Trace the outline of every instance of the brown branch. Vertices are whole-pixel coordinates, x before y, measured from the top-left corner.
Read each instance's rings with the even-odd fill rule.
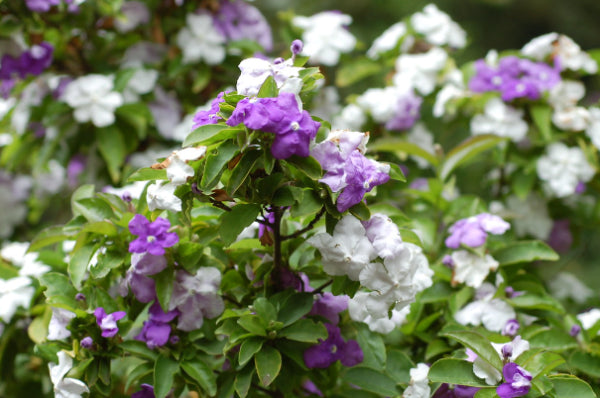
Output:
[[[289,235],[284,236],[280,236],[282,241],[295,238],[312,229],[317,222],[321,219],[325,212],[325,207],[322,207],[313,220],[305,227]]]

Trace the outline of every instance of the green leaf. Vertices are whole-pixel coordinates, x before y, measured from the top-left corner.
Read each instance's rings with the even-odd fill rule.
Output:
[[[182,146],[185,147],[190,146],[196,144],[205,144],[206,146],[207,141],[219,136],[221,132],[225,130],[230,129],[230,127],[224,124],[209,124],[207,125],[200,126],[194,130],[186,137]]]
[[[363,362],[360,364],[363,366],[378,370],[384,370],[386,363],[386,349],[384,341],[380,334],[371,332],[366,324],[357,324],[357,341],[362,349],[364,354]]]
[[[241,345],[238,358],[238,362],[240,366],[244,366],[262,347],[262,346],[265,341],[265,339],[258,337],[252,337],[243,341]]]
[[[430,153],[418,145],[413,143],[411,143],[399,138],[382,138],[384,139],[379,139],[369,144],[369,150],[373,151],[390,152],[395,154],[401,159],[408,155],[416,156],[425,160],[436,168],[440,162],[435,155]]]
[[[284,328],[278,332],[278,337],[283,337],[290,340],[311,343],[318,343],[318,339],[326,339],[328,335],[327,331],[323,324],[315,322],[309,319],[301,319],[296,322]]]
[[[70,261],[68,265],[68,272],[71,280],[76,289],[80,290],[82,282],[88,267],[90,260],[96,249],[94,244],[87,244],[72,253]]]
[[[99,128],[96,131],[96,142],[98,145],[99,150],[106,163],[108,171],[113,182],[118,183],[120,179],[120,169],[127,155],[127,150],[125,142],[121,132],[114,125],[109,127]]]
[[[302,157],[295,155],[284,160],[288,163],[294,166],[310,178],[314,180],[318,180],[322,177],[323,173],[320,163],[316,159],[312,157]]]
[[[138,365],[130,371],[127,375],[125,387],[125,391],[129,390],[130,387],[135,384],[138,384],[138,380],[145,376],[149,374],[153,371],[153,364],[146,362]]]
[[[89,232],[108,237],[115,237],[118,233],[117,227],[110,221],[95,221],[97,222],[92,222],[85,224],[81,231],[84,232]]]
[[[554,351],[562,351],[578,347],[577,341],[567,333],[564,330],[554,329],[541,329],[533,335],[528,338],[531,348],[543,348]]]
[[[176,262],[190,273],[195,274],[198,264],[204,253],[203,254],[204,245],[194,242],[184,242],[179,244],[178,244],[174,253]]]
[[[247,396],[249,389],[251,385],[252,378],[254,374],[254,366],[247,366],[241,371],[236,374],[234,385],[235,386],[235,390],[241,398],[245,398]]]
[[[166,180],[167,178],[166,169],[155,169],[148,167],[139,169],[132,174],[128,177],[127,182],[145,181],[154,180]]]
[[[270,385],[277,377],[281,369],[282,360],[279,351],[269,346],[264,346],[255,356],[255,365],[259,379],[262,385],[266,387]]]
[[[95,279],[99,279],[105,277],[111,270],[116,268],[123,264],[124,260],[122,254],[117,252],[111,251],[107,251],[104,255],[98,256],[98,261],[96,265],[90,268],[90,275]]]
[[[277,320],[281,322],[286,326],[292,324],[305,315],[312,309],[314,299],[314,295],[310,293],[296,293],[291,296],[284,302],[279,311]]]
[[[552,137],[551,123],[552,109],[549,105],[533,105],[530,110],[532,118],[536,126],[540,132],[543,139],[546,143],[550,142]]]
[[[483,388],[478,391],[477,392],[474,396],[474,398],[494,398],[499,396],[496,393],[496,387],[493,387],[489,388]]]
[[[394,379],[396,383],[403,383],[408,384],[410,380],[410,369],[414,368],[414,364],[408,356],[403,352],[398,350],[392,349],[387,352],[386,367],[386,373]]]
[[[77,292],[77,291],[71,284],[66,275],[55,272],[49,272],[44,274],[39,277],[40,284],[46,287],[45,296],[49,298],[55,296],[70,296],[74,298]]]
[[[142,140],[146,138],[147,134],[147,130],[149,122],[152,118],[152,116],[148,107],[145,103],[139,102],[124,104],[117,109],[115,113],[117,117],[123,121],[135,130],[138,139]]]
[[[161,307],[165,313],[169,311],[169,305],[171,298],[173,290],[174,283],[174,273],[170,266],[164,269],[164,270],[157,274],[152,276],[155,281],[156,290],[156,294]]]
[[[574,376],[568,375],[561,374],[557,375],[547,376],[554,386],[554,390],[556,394],[556,397],[565,398],[597,398],[597,396],[589,385],[584,381]]]
[[[371,218],[371,214],[369,209],[363,200],[357,204],[351,207],[349,210],[350,213],[360,220],[365,221],[369,220]]]
[[[428,344],[425,355],[425,360],[429,360],[433,358],[442,353],[450,351],[451,349],[445,341],[441,339],[436,339]]]
[[[380,62],[373,61],[367,58],[361,58],[344,64],[337,70],[335,83],[339,87],[347,87],[369,76],[376,74],[382,70],[382,66]]]
[[[545,243],[540,241],[519,241],[511,244],[493,252],[492,255],[499,263],[502,266],[531,262],[540,260],[551,261],[555,261],[559,259],[559,257],[557,253]]]
[[[396,387],[396,383],[393,379],[377,370],[365,367],[354,367],[349,369],[342,377],[345,382],[359,387],[364,390],[378,394],[381,396],[398,396],[399,393]]]
[[[452,338],[458,341],[472,350],[481,358],[498,370],[501,371],[503,366],[502,361],[500,357],[487,338],[477,332],[471,331],[452,331],[443,333],[444,336]]]
[[[263,323],[259,317],[255,315],[246,315],[239,318],[237,322],[240,326],[249,332],[261,336],[266,336],[266,331],[265,327]]]
[[[524,295],[518,296],[507,300],[513,307],[529,309],[533,309],[553,311],[562,315],[565,311],[561,304],[557,300],[550,296],[546,295],[537,295],[525,293]]]
[[[600,378],[600,357],[596,356],[580,351],[573,352],[568,361],[569,365],[590,376],[596,378]]]
[[[77,233],[79,229],[75,229],[67,227],[59,226],[53,226],[55,227],[50,227],[43,230],[37,234],[31,243],[28,250],[31,251],[37,251],[40,249],[58,242],[73,238]]]
[[[540,375],[546,375],[555,368],[566,362],[562,357],[562,356],[554,352],[539,350],[528,350],[517,358],[516,363],[524,368],[531,373],[533,378],[535,378]]]
[[[406,182],[406,178],[400,167],[397,164],[393,163],[388,163],[390,167],[390,172],[389,174],[391,179],[396,181],[405,182]]]
[[[273,321],[277,319],[277,310],[273,304],[263,297],[259,297],[254,301],[253,305],[255,313],[262,319],[265,324],[269,324],[272,320]]]
[[[216,378],[215,374],[209,366],[203,362],[199,360],[191,360],[189,361],[183,361],[180,365],[184,372],[194,379],[207,394],[212,397],[216,395],[217,389],[217,385]]]
[[[432,382],[448,383],[455,384],[478,387],[489,387],[483,380],[476,377],[473,371],[473,363],[464,360],[452,358],[445,358],[437,361],[430,367],[427,378]]]
[[[238,204],[232,208],[230,212],[225,212],[220,218],[219,234],[225,245],[229,245],[234,242],[243,229],[254,222],[259,214],[261,209],[260,205],[254,204]]]
[[[447,154],[441,166],[440,175],[441,180],[444,181],[448,178],[452,171],[461,165],[465,164],[479,154],[496,146],[501,142],[506,140],[506,138],[488,134],[484,135],[480,135],[469,138],[453,149]]]
[[[154,393],[156,398],[165,398],[171,389],[173,384],[175,375],[179,369],[179,364],[175,361],[161,354],[155,361],[154,370]]]
[[[278,95],[278,90],[277,85],[273,76],[269,75],[265,80],[258,92],[257,97],[260,98],[264,98],[277,97]]]
[[[234,143],[230,141],[227,141],[207,153],[200,185],[201,190],[208,190],[218,183],[218,178],[228,163],[234,156],[239,151],[239,147]]]
[[[145,342],[134,340],[128,340],[120,343],[119,347],[125,351],[150,360],[155,361],[158,359],[159,354],[156,352],[148,348]]]
[[[79,213],[85,217],[89,222],[95,222],[102,221],[109,218],[114,217],[114,213],[112,209],[108,203],[102,199],[97,197],[92,198],[84,198],[77,201]]]
[[[253,170],[257,162],[261,155],[261,152],[256,150],[250,150],[243,154],[240,160],[237,165],[233,169],[231,175],[227,183],[226,190],[229,195],[233,196]]]

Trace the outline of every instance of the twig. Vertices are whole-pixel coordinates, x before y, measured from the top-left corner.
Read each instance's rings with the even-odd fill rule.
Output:
[[[325,212],[325,207],[322,207],[313,220],[305,227],[289,235],[283,236],[281,236],[281,241],[282,241],[295,238],[299,236],[313,228],[315,224],[319,221],[324,214]]]

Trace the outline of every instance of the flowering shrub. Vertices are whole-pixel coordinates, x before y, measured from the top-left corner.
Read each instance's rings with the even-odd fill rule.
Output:
[[[519,50],[488,56],[462,66],[452,57],[467,44],[465,30],[433,4],[384,31],[362,55],[348,15],[330,10],[311,16],[282,15],[290,50],[274,45],[270,27],[258,8],[241,0],[213,2],[83,2],[55,0],[3,4],[0,115],[4,131],[0,136],[0,201],[10,211],[0,217],[0,299],[0,396],[252,397],[317,396],[338,397],[594,397],[598,393],[600,302],[597,292],[568,271],[568,263],[583,249],[582,236],[596,223],[599,110],[585,95],[585,82],[597,77],[599,52],[585,52],[568,37],[554,33],[536,38]],[[53,207],[67,193],[71,198],[67,211]],[[23,233],[44,218],[54,225]],[[379,85],[356,92],[365,79]],[[340,104],[338,89],[354,91]],[[68,29],[59,29],[57,24],[68,19]]]

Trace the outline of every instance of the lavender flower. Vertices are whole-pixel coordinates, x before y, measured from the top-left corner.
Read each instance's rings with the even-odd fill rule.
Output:
[[[25,0],[26,5],[31,11],[36,12],[48,12],[52,6],[55,6],[60,4],[60,0]]]
[[[154,390],[153,386],[152,386],[148,384],[141,384],[141,390],[132,394],[131,398],[155,398]]]
[[[217,115],[220,109],[219,104],[224,102],[224,94],[228,92],[222,92],[217,95],[217,97],[212,101],[210,109],[198,111],[194,116],[193,120],[193,124],[192,128],[193,130],[201,126],[208,124],[214,124],[223,118]]]
[[[98,326],[100,326],[102,332],[101,336],[107,338],[114,337],[118,332],[117,321],[121,319],[127,315],[124,311],[119,311],[108,314],[105,311],[102,307],[95,308],[94,314],[96,318]]]
[[[391,119],[387,121],[385,127],[389,130],[407,130],[411,128],[420,117],[420,109],[423,99],[411,91],[399,97],[397,101],[396,111]]]
[[[510,224],[506,222],[497,216],[486,213],[481,213],[479,215],[459,220],[449,228],[450,236],[446,239],[445,243],[448,248],[456,249],[463,245],[471,247],[478,247],[484,244],[487,237],[487,232],[498,235],[503,233],[510,228]]]
[[[453,389],[450,389],[450,387],[446,382],[437,389],[432,398],[473,398],[476,393],[481,389],[477,387],[472,387],[460,385],[455,385]]]
[[[515,319],[511,319],[506,322],[506,323],[502,331],[502,335],[510,336],[513,337],[517,334],[520,327],[520,326],[519,322]]]
[[[327,368],[339,359],[344,366],[355,366],[363,361],[363,351],[355,340],[343,341],[339,327],[329,324],[324,324],[328,332],[328,338],[309,348],[304,353],[304,361],[307,367],[312,368]]]
[[[337,208],[339,212],[343,212],[347,210],[351,207],[361,202],[364,195],[375,187],[389,181],[389,166],[381,164],[364,156],[360,152],[356,151],[351,154],[346,161],[344,169],[346,186],[340,195],[337,200]]]
[[[165,313],[158,302],[155,302],[150,308],[148,321],[144,322],[142,330],[138,335],[134,337],[136,340],[145,341],[148,348],[152,349],[163,346],[170,340],[171,326],[168,324],[179,315],[179,311],[173,310]]]
[[[505,365],[504,364],[503,373],[505,381],[506,382],[497,387],[496,392],[500,398],[514,398],[524,396],[529,392],[531,385],[532,375],[526,370],[514,363],[510,362]]]
[[[559,253],[563,253],[567,252],[570,248],[573,242],[573,237],[569,227],[570,223],[570,219],[564,219],[560,220],[556,220],[554,223],[551,231],[548,238],[548,243],[553,249]]]
[[[240,0],[229,1],[225,0],[220,2],[218,11],[213,17],[214,26],[218,32],[230,41],[245,39],[254,40],[259,44],[267,51],[272,51],[272,36],[270,27],[265,18],[258,9],[244,1]]]
[[[41,74],[52,62],[54,48],[49,42],[43,42],[38,45],[34,45],[30,49],[25,51],[17,58],[7,54],[2,57],[0,63],[0,80],[8,80],[16,76],[22,79],[29,75],[37,76]]]
[[[302,52],[302,51],[304,45],[302,41],[298,39],[297,39],[292,42],[290,49],[293,55],[295,56]]]
[[[80,344],[82,348],[89,349],[93,346],[93,341],[92,337],[88,336],[86,337],[85,337],[81,340]]]
[[[572,337],[576,337],[581,331],[581,326],[580,326],[576,324],[572,326],[569,332],[569,333]]]
[[[129,224],[129,229],[132,234],[139,236],[129,244],[129,251],[132,253],[142,253],[147,252],[156,256],[162,256],[165,252],[165,248],[173,246],[178,242],[179,238],[176,233],[169,233],[170,222],[164,218],[158,217],[154,222],[150,222],[147,218],[140,214],[136,214]]]
[[[271,154],[278,159],[286,159],[293,155],[304,157],[309,156],[309,149],[310,143],[315,137],[320,126],[319,122],[313,121],[309,113],[300,109],[294,94],[285,92],[274,98],[243,99],[239,102],[231,116],[226,123],[230,126],[235,126],[242,123],[247,127],[254,130],[259,130],[276,134],[271,147]]]
[[[337,325],[339,321],[339,313],[347,309],[348,307],[349,296],[343,295],[336,296],[328,292],[323,292],[314,303],[312,308],[308,315],[317,315],[328,319],[331,324]]]

